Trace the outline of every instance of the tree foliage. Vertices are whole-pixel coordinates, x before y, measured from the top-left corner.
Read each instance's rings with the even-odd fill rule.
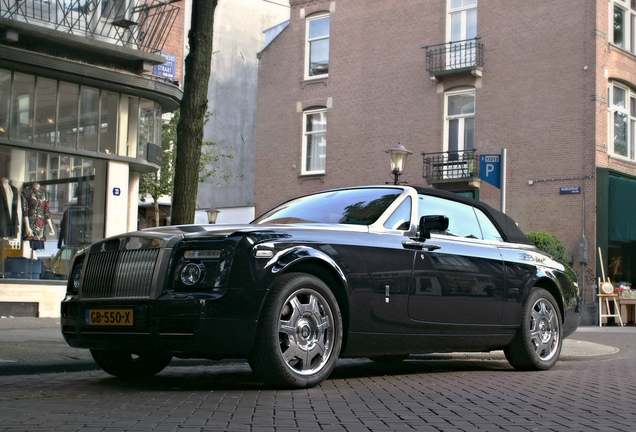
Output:
[[[558,239],[555,235],[545,232],[530,232],[525,235],[534,242],[538,249],[551,255],[561,262],[566,264],[568,261],[567,249],[564,243]]]
[[[145,196],[148,195],[153,199],[155,215],[155,226],[159,226],[159,208],[158,201],[161,196],[172,196],[174,183],[174,168],[176,137],[176,127],[179,117],[178,111],[169,122],[162,124],[162,137],[161,141],[162,153],[162,162],[159,172],[141,174],[139,182],[139,190],[141,202],[145,201]]]
[[[161,168],[157,173],[148,173],[140,175],[139,192],[143,203],[146,194],[152,197],[154,203],[155,217],[155,226],[159,226],[159,207],[158,203],[161,196],[168,196],[172,198],[175,181],[175,159],[178,146],[177,139],[177,126],[180,120],[180,112],[176,111],[170,121],[163,123],[162,128],[162,140],[161,144],[163,153]],[[221,181],[228,183],[235,175],[228,173],[217,164],[221,158],[233,158],[233,154],[225,153],[226,148],[220,143],[212,141],[204,141],[202,146],[200,159],[198,167],[198,183],[209,183],[221,186]],[[212,114],[207,111],[204,122],[208,121]]]

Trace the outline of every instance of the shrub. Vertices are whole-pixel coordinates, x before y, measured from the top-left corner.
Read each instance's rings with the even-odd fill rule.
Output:
[[[538,249],[551,255],[563,263],[567,263],[568,261],[567,249],[564,243],[552,234],[545,232],[530,232],[525,235],[533,241]]]

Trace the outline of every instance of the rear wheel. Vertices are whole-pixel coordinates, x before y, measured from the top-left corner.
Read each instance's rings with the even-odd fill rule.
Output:
[[[249,363],[256,375],[266,383],[287,388],[304,388],[318,385],[330,375],[339,356],[343,337],[342,320],[338,303],[330,289],[323,281],[312,275],[301,273],[292,273],[281,278],[273,287],[264,307],[259,326],[255,345],[249,359]]]
[[[562,345],[562,323],[560,311],[554,298],[547,290],[540,288],[534,288],[524,305],[522,322],[512,342],[504,348],[504,352],[509,362],[515,369],[524,370],[548,370],[558,361]]]
[[[168,365],[172,358],[171,356],[165,354],[154,352],[145,352],[135,355],[130,352],[121,350],[93,350],[91,352],[92,357],[101,369],[110,374],[124,379],[147,378],[153,376],[161,371]]]

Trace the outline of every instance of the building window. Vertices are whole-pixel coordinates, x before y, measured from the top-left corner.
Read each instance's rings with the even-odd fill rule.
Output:
[[[447,42],[451,43],[448,53],[447,64],[451,67],[459,68],[475,65],[476,53],[474,41],[477,36],[477,0],[448,0]]]
[[[330,15],[320,15],[307,18],[306,33],[306,57],[307,61],[306,74],[305,78],[310,78],[323,77],[327,76],[329,68],[329,45]]]
[[[0,151],[0,204],[3,209],[0,213],[0,235],[3,239],[4,254],[0,260],[0,271],[6,279],[66,279],[71,258],[78,250],[95,241],[103,238],[105,221],[103,205],[106,199],[107,166],[105,161],[37,150],[33,150],[1,145]]]
[[[628,158],[632,160],[636,159],[635,153],[636,133],[636,92],[626,87],[615,85],[610,86],[610,126],[611,142],[610,153],[617,156]]]
[[[445,151],[451,153],[449,157],[453,159],[461,158],[460,152],[474,149],[475,101],[475,94],[472,92],[464,92],[448,93],[446,96],[446,112],[445,121],[446,125],[445,130],[446,134]]]
[[[325,108],[320,110],[308,111],[304,113],[304,122],[302,156],[302,174],[325,174],[326,143],[326,129],[327,125],[326,112]]]
[[[610,7],[611,19],[612,28],[610,32],[612,44],[636,54],[636,1],[614,0],[613,7]]]
[[[162,111],[161,106],[153,101],[114,92],[17,72],[0,69],[0,137],[8,137],[13,140],[67,148],[86,150],[108,154],[116,154],[145,160],[148,143],[160,144],[161,140]],[[122,128],[125,132],[119,133]]]

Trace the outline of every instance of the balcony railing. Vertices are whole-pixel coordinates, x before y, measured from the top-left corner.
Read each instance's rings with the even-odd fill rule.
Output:
[[[94,39],[148,52],[155,52],[161,50],[171,30],[179,11],[178,7],[172,4],[172,0],[162,1],[156,0],[0,0],[0,17],[53,29],[61,32]]]
[[[484,65],[484,46],[482,42],[479,42],[479,38],[422,47],[426,49],[426,70],[432,75],[442,75],[467,70],[482,68]]]
[[[428,181],[462,180],[463,179],[467,180],[479,177],[479,161],[475,149],[458,151],[430,153],[422,153],[423,159],[423,177]]]

